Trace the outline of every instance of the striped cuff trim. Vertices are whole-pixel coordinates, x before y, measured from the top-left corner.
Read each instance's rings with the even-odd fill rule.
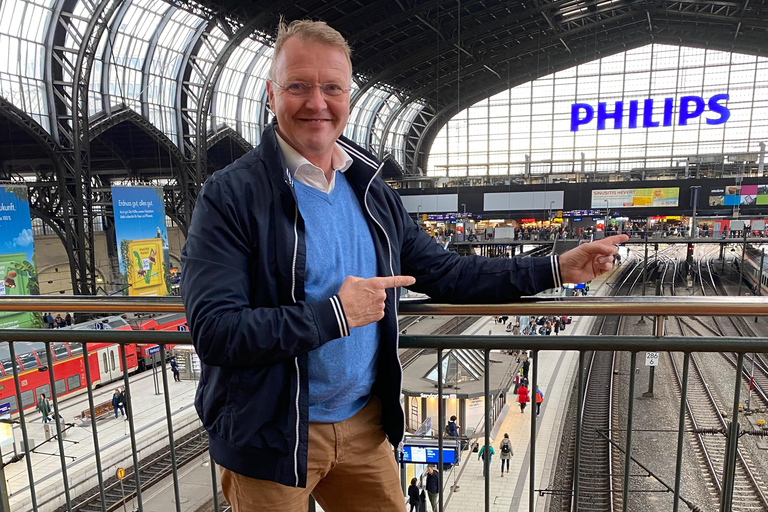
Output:
[[[334,294],[330,299],[338,324],[341,337],[345,337],[350,335],[349,329],[346,317],[340,300],[338,296]]]
[[[554,288],[563,288],[562,278],[559,263],[559,255],[553,254],[551,257],[551,264],[554,286]]]

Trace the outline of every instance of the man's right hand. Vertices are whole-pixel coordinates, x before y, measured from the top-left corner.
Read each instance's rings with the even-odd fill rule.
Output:
[[[414,277],[397,275],[389,277],[376,277],[367,279],[351,276],[346,277],[338,292],[338,296],[343,306],[349,328],[360,327],[381,320],[384,316],[386,289],[413,285],[416,281]]]

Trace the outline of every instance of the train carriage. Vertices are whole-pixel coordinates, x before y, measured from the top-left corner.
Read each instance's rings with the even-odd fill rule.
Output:
[[[134,330],[150,331],[188,331],[185,313],[169,313],[154,316],[147,318],[139,318],[129,321]],[[137,344],[137,354],[139,371],[143,371],[148,368],[152,368],[154,354],[154,364],[160,364],[159,351],[156,344]],[[171,355],[175,345],[165,345],[169,355]]]
[[[45,343],[17,342],[14,347],[16,357],[15,364],[18,371],[22,402],[25,409],[34,408],[40,394],[51,397],[50,383]],[[52,346],[54,385],[58,397],[80,392],[87,389],[82,344],[78,343],[57,343]],[[109,343],[88,343],[89,354],[88,361],[93,386],[97,387],[121,378],[124,370],[118,345]],[[0,404],[10,404],[12,413],[18,411],[15,383],[13,377],[13,368],[8,343],[1,343],[0,348]],[[114,316],[82,323],[64,329],[99,329],[132,330],[131,326],[121,317]],[[127,368],[130,373],[137,368],[136,346],[132,344],[125,345]]]

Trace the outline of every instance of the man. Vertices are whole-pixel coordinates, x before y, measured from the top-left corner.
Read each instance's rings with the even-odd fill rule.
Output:
[[[437,512],[438,510],[439,488],[439,476],[437,471],[431,465],[427,467],[426,488],[432,511]]]
[[[341,136],[350,113],[351,65],[348,46],[341,35],[322,22],[300,21],[279,27],[267,91],[276,120],[264,130],[259,146],[209,179],[199,194],[183,253],[182,292],[193,342],[203,365],[195,406],[209,434],[211,456],[219,464],[224,495],[236,511],[306,511],[310,492],[326,512],[368,510],[402,510],[404,502],[393,450],[403,439],[404,419],[399,396],[402,376],[398,358],[397,287],[408,286],[439,301],[466,303],[503,302],[561,285],[562,281],[582,282],[610,269],[618,239],[583,245],[558,258],[506,259],[462,258],[441,248],[410,218],[398,195],[377,176],[381,166],[372,155]]]

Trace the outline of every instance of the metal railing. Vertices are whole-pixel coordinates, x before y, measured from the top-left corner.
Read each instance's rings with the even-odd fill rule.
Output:
[[[682,447],[685,430],[685,407],[690,354],[694,352],[728,352],[738,354],[732,413],[727,433],[727,458],[724,462],[720,512],[732,510],[734,476],[739,435],[743,434],[739,426],[741,382],[745,353],[768,352],[768,339],[732,337],[664,337],[664,320],[673,316],[712,316],[749,317],[768,316],[768,300],[761,297],[710,298],[702,297],[638,297],[616,298],[589,297],[585,298],[530,299],[511,304],[485,305],[453,305],[401,303],[400,313],[424,315],[514,315],[651,316],[657,320],[652,334],[640,336],[533,336],[525,338],[525,345],[533,351],[531,390],[537,390],[538,356],[540,351],[579,351],[577,427],[584,410],[584,354],[589,351],[622,351],[631,353],[632,369],[639,351],[682,352],[684,357],[674,492],[674,511],[682,503],[692,510],[696,509],[691,502],[680,497]],[[180,512],[178,468],[173,442],[174,425],[171,416],[165,344],[191,345],[188,332],[89,330],[0,329],[0,342],[9,342],[11,359],[15,358],[14,344],[21,342],[45,342],[50,389],[55,389],[53,344],[66,342],[82,344],[84,357],[88,355],[88,343],[107,342],[119,345],[123,368],[127,368],[125,345],[139,343],[160,344],[161,368],[176,508]],[[0,299],[0,311],[46,311],[53,310],[81,312],[183,312],[183,306],[178,298],[13,297]],[[448,335],[441,336],[405,335],[400,337],[400,348],[437,349],[437,361],[441,361],[444,351],[463,348],[484,350],[484,391],[487,399],[490,394],[489,356],[492,349],[519,349],[521,337],[506,335],[470,336]],[[635,382],[633,370],[630,375],[627,417],[622,502],[623,510],[627,511],[632,447],[632,426]],[[107,511],[90,370],[85,364],[91,427],[102,510]],[[133,417],[135,405],[128,398],[127,408],[136,492],[136,510],[143,511],[136,434]],[[535,504],[535,461],[537,416],[531,413],[528,509],[533,512]],[[61,424],[56,420],[56,435],[67,510],[73,510]],[[572,510],[578,510],[581,429],[577,429],[573,485],[571,493]],[[438,363],[438,425],[445,425],[442,365]],[[36,498],[34,477],[30,457],[25,456],[32,510],[40,510]],[[0,512],[9,512],[7,482],[0,471]],[[484,510],[490,510],[490,461],[486,460]],[[22,433],[24,447],[29,448],[24,409],[19,406],[17,420]],[[210,463],[214,511],[219,509],[215,464]],[[18,367],[12,364],[17,404],[23,404]],[[443,467],[443,432],[439,427],[439,467]],[[56,391],[52,393],[54,417],[58,417],[60,406]],[[484,407],[485,425],[490,425],[490,400],[486,399]],[[440,512],[444,509],[443,474],[440,470]],[[132,396],[130,379],[124,371],[123,381],[128,397]],[[484,428],[485,445],[490,446],[490,428]]]

